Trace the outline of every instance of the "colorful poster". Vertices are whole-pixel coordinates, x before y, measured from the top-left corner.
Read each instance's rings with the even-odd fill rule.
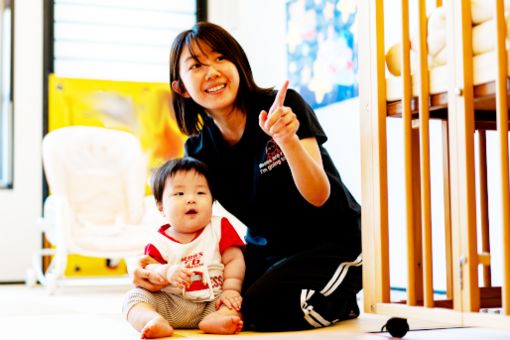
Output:
[[[291,87],[297,90],[313,108],[317,108],[350,98],[358,96],[357,61],[357,23],[356,6],[357,0],[287,0],[287,37],[288,75]]]

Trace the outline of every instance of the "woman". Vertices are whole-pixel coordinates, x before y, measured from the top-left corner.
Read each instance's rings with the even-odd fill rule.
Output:
[[[199,22],[192,29],[180,33],[173,42],[170,58],[170,82],[174,93],[172,99],[177,122],[182,132],[190,136],[184,145],[187,155],[201,160],[209,166],[218,194],[217,200],[248,227],[245,255],[246,263],[242,310],[246,329],[258,331],[286,331],[328,326],[338,321],[359,316],[356,294],[361,288],[361,258],[360,207],[343,183],[329,155],[322,145],[327,138],[310,106],[285,82],[278,92],[258,87],[255,83],[247,57],[239,43],[224,29],[211,23]],[[143,267],[152,260],[143,257],[134,273],[134,284],[150,290],[161,288]]]

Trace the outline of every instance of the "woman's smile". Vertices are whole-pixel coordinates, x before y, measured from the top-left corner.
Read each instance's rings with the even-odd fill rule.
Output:
[[[225,88],[226,88],[226,84],[224,83],[209,88],[205,90],[208,93],[212,94],[216,93]]]

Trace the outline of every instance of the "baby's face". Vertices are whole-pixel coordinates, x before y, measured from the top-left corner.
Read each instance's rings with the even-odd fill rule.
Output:
[[[192,170],[190,171],[179,171],[172,177],[168,177],[166,180],[161,204],[159,204],[159,208],[164,217],[170,225],[179,233],[193,233],[205,227],[210,221],[212,214],[212,196],[207,181],[203,175]]]

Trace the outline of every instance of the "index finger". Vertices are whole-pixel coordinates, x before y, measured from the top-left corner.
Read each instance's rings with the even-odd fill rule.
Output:
[[[283,84],[281,88],[279,90],[277,94],[274,102],[273,105],[274,108],[281,107],[283,106],[286,95],[286,93],[288,89],[289,82],[287,79]]]

